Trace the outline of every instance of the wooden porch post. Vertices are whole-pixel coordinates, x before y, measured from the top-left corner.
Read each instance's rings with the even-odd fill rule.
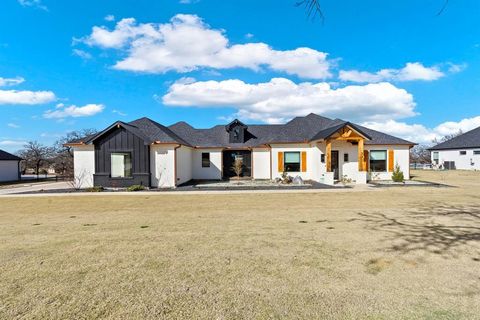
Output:
[[[358,141],[358,170],[359,172],[366,171],[365,165],[364,152],[364,140],[362,139]]]
[[[332,168],[331,163],[332,165],[331,156],[332,158],[331,154],[332,148],[331,144],[331,140],[327,139],[329,140],[326,140],[326,170],[327,172],[331,172],[332,170]]]

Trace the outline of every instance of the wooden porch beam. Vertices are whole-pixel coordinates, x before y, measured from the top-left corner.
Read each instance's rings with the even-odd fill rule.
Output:
[[[332,154],[332,149],[331,140],[327,139],[329,140],[326,140],[326,170],[327,172],[331,172],[332,170],[332,165],[331,167],[332,161],[331,162]]]
[[[362,172],[365,171],[366,171],[365,165],[364,152],[364,141],[363,139],[358,141],[358,171]]]

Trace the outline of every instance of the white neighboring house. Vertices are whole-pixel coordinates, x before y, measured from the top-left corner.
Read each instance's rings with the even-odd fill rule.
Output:
[[[5,182],[16,181],[20,180],[21,176],[20,171],[20,162],[22,159],[14,155],[4,151],[0,149],[0,182]]]
[[[405,178],[409,180],[409,152],[414,143],[338,119],[333,120],[314,114],[295,118],[285,124],[277,125],[247,125],[236,119],[227,125],[218,125],[208,129],[197,129],[184,122],[179,122],[167,127],[147,118],[142,118],[128,123],[117,121],[99,133],[67,144],[73,147],[75,175],[82,187],[100,186],[111,187],[126,187],[132,185],[142,185],[150,187],[167,188],[175,187],[192,180],[221,180],[236,176],[231,167],[236,159],[241,159],[243,164],[242,178],[271,180],[282,176],[283,171],[293,177],[300,176],[304,179],[331,185],[340,180],[349,180],[363,185],[369,180],[390,180],[396,164],[404,172]]]
[[[480,127],[465,133],[445,142],[439,144],[429,149],[431,153],[432,164],[438,168],[452,169],[469,170],[480,170]]]

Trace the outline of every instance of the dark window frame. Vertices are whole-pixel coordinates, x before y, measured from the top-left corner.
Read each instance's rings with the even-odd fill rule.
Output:
[[[300,172],[301,170],[301,152],[299,151],[287,151],[285,152],[284,153],[284,172]],[[286,162],[287,154],[298,154],[298,163],[296,162]]]
[[[134,164],[133,163],[134,159],[133,158],[132,151],[127,151],[119,150],[117,151],[111,151],[110,154],[110,178],[115,179],[132,179],[133,177]],[[128,155],[130,161],[129,162],[129,166],[130,166],[129,170],[129,174],[126,173],[128,172],[125,167],[124,169],[124,175],[122,176],[113,176],[112,173],[113,167],[112,156],[115,155]],[[125,157],[124,159],[124,168],[125,166]]]
[[[480,150],[474,150],[473,153],[475,155],[480,155]]]
[[[464,156],[467,155],[467,151],[465,150],[460,150],[459,153],[460,156]]]
[[[210,152],[202,152],[201,158],[201,162],[202,168],[209,168],[211,165],[210,156]]]
[[[321,163],[325,163],[325,154],[321,154]]]
[[[344,163],[348,163],[349,161],[349,154],[348,153],[344,153],[344,160],[343,158],[344,162]]]
[[[387,150],[371,150],[369,153],[369,168],[371,172],[380,173],[388,172],[387,171],[388,154]],[[372,160],[371,154],[375,152],[384,152],[385,154],[385,160]]]

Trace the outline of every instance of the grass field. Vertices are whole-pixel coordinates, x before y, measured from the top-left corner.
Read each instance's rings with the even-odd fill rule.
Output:
[[[413,172],[417,179],[450,184],[454,188],[404,187],[362,192],[327,192],[315,194],[258,194],[111,196],[0,198],[0,319],[90,319],[94,318],[125,319],[480,319],[480,172],[457,172]]]

